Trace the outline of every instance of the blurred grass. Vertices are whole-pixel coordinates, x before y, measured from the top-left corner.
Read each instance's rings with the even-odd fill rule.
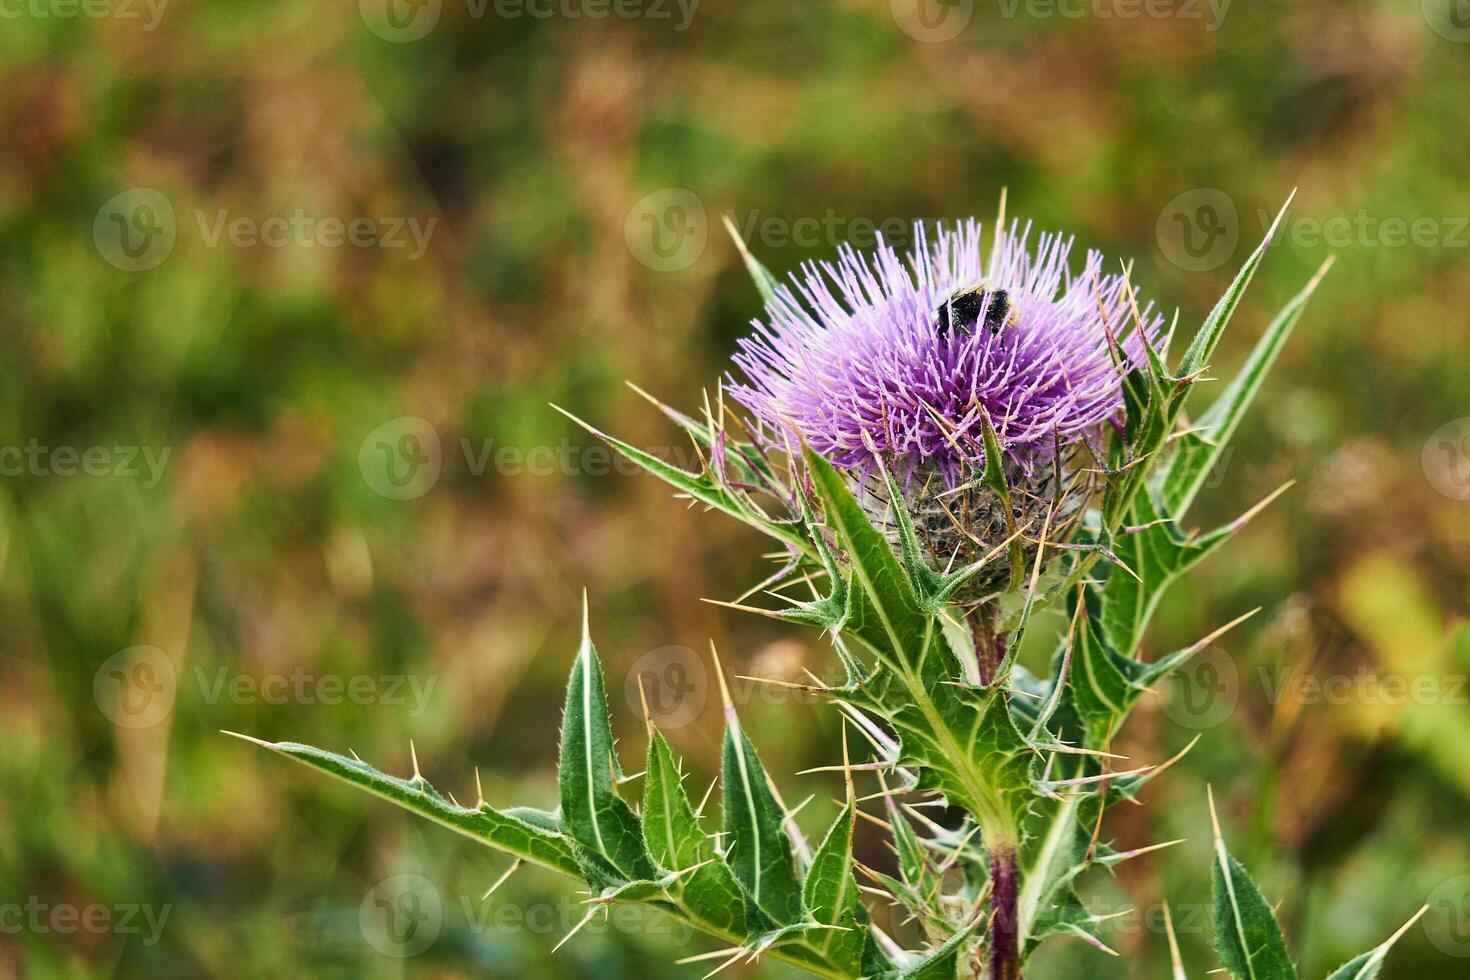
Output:
[[[634,476],[474,468],[462,449],[589,446],[548,400],[647,446],[678,445],[624,379],[688,408],[718,376],[759,302],[715,217],[729,211],[773,270],[828,256],[856,221],[991,215],[1002,186],[1016,212],[1131,262],[1145,293],[1197,323],[1288,191],[1300,188],[1284,240],[1267,263],[1219,356],[1227,373],[1271,314],[1330,253],[1338,260],[1199,516],[1228,519],[1289,478],[1298,485],[1170,598],[1147,645],[1155,653],[1182,645],[1256,604],[1265,611],[1222,643],[1236,674],[1236,703],[1140,808],[1107,828],[1129,846],[1183,836],[1189,843],[1094,884],[1105,908],[1144,910],[1115,924],[1119,961],[1078,945],[1046,948],[1034,976],[1160,976],[1167,967],[1156,907],[1170,900],[1192,976],[1207,968],[1205,782],[1214,783],[1239,849],[1282,911],[1309,976],[1381,940],[1433,893],[1442,899],[1391,958],[1385,977],[1450,976],[1462,963],[1439,950],[1457,911],[1441,884],[1470,869],[1464,694],[1425,706],[1303,705],[1267,696],[1281,672],[1463,677],[1470,667],[1464,624],[1470,527],[1465,504],[1436,492],[1420,460],[1431,432],[1467,412],[1467,243],[1395,247],[1361,237],[1331,249],[1303,233],[1333,217],[1432,218],[1446,235],[1470,212],[1470,46],[1435,34],[1414,3],[1284,0],[1232,7],[1216,32],[1188,18],[1038,17],[983,2],[955,41],[925,44],[900,31],[884,2],[701,3],[687,31],[653,20],[476,17],[450,2],[426,39],[394,44],[371,32],[356,7],[258,2],[167,5],[155,31],[129,20],[19,15],[0,30],[0,307],[0,417],[6,446],[166,448],[163,479],[23,473],[0,478],[4,684],[0,686],[0,904],[168,910],[157,940],[126,930],[0,929],[0,973],[34,976],[696,976],[672,958],[711,947],[634,920],[549,951],[581,915],[564,882],[530,871],[481,904],[504,860],[216,734],[220,728],[315,742],[406,772],[411,737],[428,776],[465,798],[478,765],[493,801],[550,805],[561,686],[575,639],[577,591],[587,586],[621,731],[639,731],[619,682],[647,651],[718,643],[737,672],[790,676],[828,662],[820,641],[698,602],[735,596],[764,573],[758,541]],[[389,248],[210,245],[203,229],[220,213],[259,220],[300,210],[316,217],[436,220],[425,255]],[[358,911],[379,881],[408,872],[436,883],[444,928],[427,953],[393,960],[365,943]],[[130,187],[157,188],[175,209],[176,246],[156,269],[115,269],[92,234],[99,208]],[[707,211],[708,245],[685,269],[650,270],[624,239],[629,212],[646,193],[688,187]],[[151,728],[116,727],[93,699],[99,667],[136,644],[161,650],[179,678],[172,713]],[[386,499],[358,459],[368,435],[400,415],[429,421],[443,444],[441,478],[416,500]],[[1239,212],[1234,257],[1207,271],[1177,267],[1155,227],[1168,202],[1198,187],[1225,190]],[[208,695],[221,671],[250,685],[275,676],[410,678],[429,691],[427,706]],[[833,761],[837,726],[827,711],[753,699],[747,720],[776,774]],[[1130,758],[1165,759],[1195,734],[1151,698],[1124,736]],[[717,764],[718,711],[671,733],[702,786]],[[789,800],[815,793],[813,828],[834,786],[815,777],[778,777]],[[794,244],[781,230],[830,216],[837,233]]]

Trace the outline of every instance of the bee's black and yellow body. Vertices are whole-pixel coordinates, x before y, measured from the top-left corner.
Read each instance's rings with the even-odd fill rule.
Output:
[[[1015,309],[1006,290],[991,287],[983,281],[956,293],[936,311],[936,330],[941,338],[947,337],[952,329],[957,326],[967,334],[980,324],[992,334],[996,334],[1015,320]]]

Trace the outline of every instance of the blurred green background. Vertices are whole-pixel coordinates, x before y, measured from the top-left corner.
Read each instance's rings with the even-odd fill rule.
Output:
[[[719,718],[702,664],[712,638],[734,673],[790,678],[831,664],[821,638],[698,601],[735,598],[767,571],[761,540],[616,467],[548,401],[673,458],[693,457],[625,379],[687,409],[714,383],[760,305],[719,220],[727,214],[777,272],[912,220],[991,216],[1005,187],[1011,211],[1134,264],[1134,281],[1191,327],[1203,317],[1293,187],[1294,209],[1217,358],[1227,377],[1267,319],[1332,254],[1335,265],[1202,503],[1201,522],[1231,518],[1288,479],[1297,484],[1171,595],[1145,646],[1152,656],[1184,645],[1253,606],[1263,610],[1136,713],[1118,751],[1152,763],[1203,735],[1193,752],[1105,831],[1130,847],[1183,836],[1188,843],[1088,881],[1122,958],[1062,942],[1038,954],[1029,977],[1161,977],[1168,969],[1159,902],[1171,902],[1190,977],[1211,969],[1206,783],[1213,784],[1232,843],[1280,909],[1307,976],[1319,976],[1431,905],[1391,958],[1385,977],[1470,976],[1470,642],[1465,634],[1470,497],[1470,266],[1470,11],[1461,0],[974,0],[702,0],[555,1],[373,0],[351,3],[13,0],[0,15],[0,610],[0,976],[699,977],[672,959],[715,948],[654,918],[624,913],[549,952],[583,913],[569,882],[530,869],[482,903],[505,858],[217,732],[314,742],[407,774],[412,738],[425,775],[463,800],[474,798],[476,765],[494,803],[551,805],[560,702],[585,586],[630,769],[644,740],[625,682],[638,671],[667,685],[663,719],[700,792],[718,766]],[[820,826],[837,782],[792,772],[836,761],[836,716],[744,685],[741,711],[789,803],[816,794],[802,820]],[[377,927],[388,907],[421,914],[407,933]],[[858,841],[868,864],[889,860],[877,835]],[[765,963],[726,975],[786,976]]]

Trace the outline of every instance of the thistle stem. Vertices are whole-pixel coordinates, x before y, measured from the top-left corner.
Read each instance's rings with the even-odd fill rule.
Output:
[[[997,827],[988,827],[985,837],[990,859],[991,890],[987,980],[1021,980],[1017,909],[1019,890],[1019,879],[1014,832],[1002,835]],[[1000,609],[997,603],[988,603],[972,611],[969,622],[981,684],[988,686],[995,682],[1006,656],[1008,638],[1000,629]]]
[[[1018,940],[1017,902],[1018,892],[1018,873],[1016,853],[1011,846],[992,848],[990,860],[991,892],[991,918],[989,930],[989,961],[988,980],[1021,980]]]
[[[1006,655],[1007,637],[999,631],[999,606],[992,603],[977,608],[968,618],[981,684],[988,687],[993,682]]]

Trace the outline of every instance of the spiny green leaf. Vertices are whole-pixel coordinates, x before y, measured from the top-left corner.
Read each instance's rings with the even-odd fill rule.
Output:
[[[901,973],[902,980],[955,980],[961,959],[975,931],[984,919],[978,914],[971,922],[956,931],[947,941],[924,957],[920,962]]]
[[[1112,567],[1101,569],[1097,577],[1102,580],[1102,601],[1094,601],[1099,631],[1111,648],[1121,656],[1133,658],[1141,642],[1143,631],[1167,588],[1190,568],[1212,552],[1230,536],[1229,528],[1199,536],[1187,536],[1179,531],[1172,516],[1161,509],[1146,491],[1135,499],[1132,518],[1139,530],[1118,536],[1114,544],[1117,557],[1132,571],[1132,575]],[[1088,593],[1095,595],[1098,587],[1090,587]]]
[[[781,487],[780,482],[765,455],[750,442],[727,438],[723,420],[706,415],[706,420],[702,422],[662,402],[632,382],[626,382],[631,389],[650,403],[708,451],[713,462],[722,453],[727,468],[733,471],[735,480],[742,484],[772,488]]]
[[[1014,508],[1011,502],[1009,485],[1005,474],[1003,462],[1004,458],[997,435],[988,415],[982,415],[982,434],[984,453],[984,465],[981,480],[997,496],[1006,521],[1006,532],[1009,539],[1008,554],[1010,574],[1008,589],[1013,591],[1023,580],[1025,572],[1024,551],[1015,526]]]
[[[1089,836],[1079,819],[1078,795],[1070,795],[1062,800],[1049,800],[1038,804],[1031,832],[1023,842],[1019,855],[1022,871],[1022,886],[1018,899],[1019,943],[1024,956],[1046,937],[1071,925],[1080,926],[1089,923],[1089,916],[1075,889],[1076,878],[1087,866],[1086,858]]]
[[[767,270],[765,266],[754,257],[729,216],[725,215],[722,220],[728,232],[735,243],[744,263],[752,278],[763,300],[769,302],[774,298],[776,290],[780,284],[774,275]]]
[[[920,924],[931,941],[942,942],[951,932],[953,924],[935,905],[940,896],[936,893],[931,897],[926,897],[906,882],[870,868],[862,867],[863,873],[888,891]]]
[[[1326,980],[1374,980],[1378,975],[1389,952],[1398,939],[1429,910],[1427,904],[1388,939],[1377,947],[1354,958],[1341,966],[1326,978]]]
[[[498,810],[482,802],[472,808],[462,807],[446,799],[418,774],[407,780],[385,774],[364,762],[303,744],[287,742],[271,743],[244,736],[237,736],[320,771],[327,773],[471,838],[525,860],[580,878],[581,870],[571,842],[562,834],[556,814],[525,808]]]
[[[1245,870],[1228,852],[1222,839],[1212,797],[1209,803],[1214,826],[1216,859],[1213,877],[1214,915],[1217,947],[1223,964],[1237,980],[1296,980],[1297,974],[1275,914]]]
[[[822,502],[827,524],[834,532],[852,570],[855,598],[846,629],[863,640],[878,656],[909,672],[920,673],[934,634],[934,618],[926,614],[913,587],[885,537],[871,523],[841,476],[825,458],[808,449],[805,457],[814,488]]]
[[[840,633],[832,635],[833,647],[844,670],[844,692],[854,692],[871,678],[878,668],[870,668],[855,656],[847,646]]]
[[[1177,437],[1172,455],[1157,477],[1159,498],[1167,511],[1179,519],[1186,513],[1203,485],[1223,458],[1223,454],[1246,411],[1252,403],[1290,334],[1302,316],[1311,297],[1330,265],[1330,260],[1269,324],[1244,364],[1227,386],[1190,430]]]
[[[942,576],[930,568],[925,558],[901,491],[892,473],[880,461],[879,465],[884,482],[891,515],[898,533],[902,563],[919,597],[926,602],[932,612],[936,612],[941,604],[936,601],[944,584]]]
[[[1154,341],[1142,328],[1142,319],[1137,306],[1137,297],[1129,284],[1130,311],[1133,315],[1133,323],[1138,327],[1141,348],[1144,352],[1150,390],[1150,398],[1158,400],[1160,404],[1166,404],[1171,400],[1168,388],[1171,378],[1158,350],[1154,345]],[[1171,324],[1170,335],[1177,324],[1177,311],[1175,323]]]
[[[615,873],[630,881],[654,878],[653,868],[644,849],[638,817],[616,793],[613,785],[620,772],[614,751],[601,666],[588,631],[584,597],[584,618],[581,644],[569,678],[563,715],[558,778],[563,822],[569,835],[588,851],[607,862]]]
[[[1076,630],[1070,673],[1067,679],[1071,687],[1072,705],[1085,729],[1085,744],[1092,746],[1106,745],[1127,714],[1134,701],[1142,694],[1144,689],[1135,687],[1124,673],[1126,661],[1112,653],[1096,632],[1090,617],[1084,617]]]
[[[630,903],[654,903],[666,901],[669,895],[677,891],[679,880],[676,874],[671,872],[653,879],[628,882],[609,888],[600,895],[601,904],[609,904],[615,901]]]
[[[1121,726],[1135,702],[1155,684],[1220,636],[1253,613],[1240,617],[1188,648],[1173,652],[1149,663],[1118,654],[1097,631],[1093,615],[1084,612],[1078,619],[1068,680],[1072,707],[1083,724],[1086,734],[1084,745],[1105,746]],[[1088,603],[1096,603],[1096,596],[1089,596]]]
[[[770,519],[746,500],[707,474],[689,473],[651,454],[596,429],[558,406],[552,405],[556,410],[603,441],[632,462],[691,498],[720,511],[804,553],[808,547],[805,539],[789,525]]]
[[[1284,938],[1270,906],[1266,903],[1242,866],[1228,854],[1222,857],[1215,873],[1214,895],[1217,942],[1223,965],[1239,980],[1293,980],[1298,975],[1286,949]]]
[[[659,866],[681,875],[670,890],[699,921],[723,932],[746,935],[743,896],[729,869],[717,853],[713,840],[706,835],[682,786],[681,775],[662,733],[651,730],[645,776],[642,821],[645,845],[648,852]]]
[[[970,811],[990,839],[1012,841],[1034,799],[1032,774],[1039,757],[1016,726],[1008,708],[1007,697],[999,688],[977,689],[942,682],[926,690],[893,692],[897,706],[887,705],[886,718],[901,736],[900,766],[919,768],[919,788],[937,790]]]
[[[890,796],[885,796],[885,802],[891,828],[894,847],[897,855],[899,869],[905,883],[923,896],[939,884],[933,873],[927,856],[911,824]]]
[[[829,594],[810,601],[797,601],[793,607],[781,611],[777,614],[785,619],[826,630],[837,630],[845,623],[849,609],[849,584],[829,546],[813,512],[811,502],[805,490],[798,484],[796,494],[802,524],[821,569],[825,573],[829,586]]]
[[[1179,371],[1182,376],[1187,377],[1197,373],[1206,366],[1254,274],[1260,264],[1285,213],[1295,195],[1293,191],[1261,243],[1243,265],[1226,293],[1211,312],[1187,349],[1181,361]]]
[[[850,800],[842,809],[814,856],[803,887],[803,902],[810,917],[820,924],[835,927],[812,936],[812,944],[823,951],[827,958],[854,976],[861,974],[864,945],[867,939],[867,913],[860,900],[858,888],[853,876],[853,858],[852,845],[855,807]]]
[[[724,829],[727,860],[755,909],[780,927],[797,923],[803,916],[801,889],[796,877],[794,853],[785,827],[786,813],[771,790],[767,776],[754,747],[741,728],[724,687],[723,672],[718,673],[726,704],[721,784],[724,797]]]
[[[1152,365],[1146,363],[1126,372],[1123,379],[1122,392],[1124,396],[1124,433],[1127,445],[1135,456],[1150,451],[1164,439],[1170,420],[1170,406],[1160,379],[1152,369]]]
[[[1325,980],[1372,980],[1378,976],[1386,954],[1376,949],[1360,954],[1342,965],[1329,975]]]

